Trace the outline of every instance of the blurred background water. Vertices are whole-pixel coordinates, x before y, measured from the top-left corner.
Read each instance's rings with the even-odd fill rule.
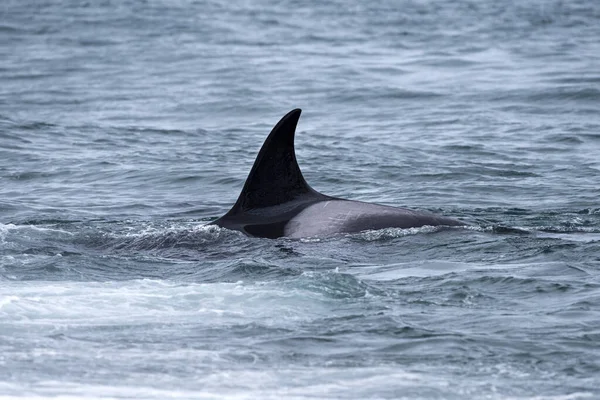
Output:
[[[600,398],[600,205],[600,5],[599,1],[415,1],[345,2],[136,0],[122,1],[59,1],[2,0],[0,16],[0,398],[136,398],[555,399]],[[227,211],[237,197],[263,140],[280,117],[296,106],[303,109],[296,140],[299,163],[308,182],[319,191],[335,196],[431,211],[469,221],[469,229],[391,229],[329,238],[255,239],[204,225]]]

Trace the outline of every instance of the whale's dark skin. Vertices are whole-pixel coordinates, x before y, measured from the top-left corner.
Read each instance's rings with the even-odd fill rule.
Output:
[[[283,117],[273,129],[262,146],[239,197],[231,210],[211,224],[225,228],[240,231],[249,236],[268,238],[288,237],[293,238],[330,236],[341,233],[349,233],[387,228],[409,228],[425,226],[458,226],[467,224],[455,219],[407,209],[336,198],[319,193],[308,185],[302,175],[295,156],[294,143],[295,130],[301,113],[301,109],[295,109]]]

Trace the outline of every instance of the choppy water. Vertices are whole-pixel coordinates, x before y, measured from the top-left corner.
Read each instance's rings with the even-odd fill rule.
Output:
[[[600,3],[596,1],[464,1],[300,2],[268,0],[216,2],[194,1],[2,1],[0,13],[0,398],[141,398],[548,399],[600,398]],[[254,239],[204,225],[227,211],[236,198],[263,140],[278,118],[294,107],[304,108],[297,136],[298,159],[308,182],[319,191],[335,196],[433,211],[472,223],[469,229],[394,229],[323,239],[289,240]]]

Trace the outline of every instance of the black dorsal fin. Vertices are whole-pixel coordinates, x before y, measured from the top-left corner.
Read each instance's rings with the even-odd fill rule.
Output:
[[[228,214],[235,214],[253,209],[279,205],[291,201],[300,197],[313,195],[322,196],[308,185],[302,175],[295,156],[294,143],[295,130],[301,113],[301,109],[294,109],[284,116],[274,127],[265,141],[255,161],[238,199]]]

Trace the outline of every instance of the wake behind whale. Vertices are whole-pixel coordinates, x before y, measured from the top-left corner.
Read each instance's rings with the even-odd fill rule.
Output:
[[[301,109],[294,109],[284,116],[272,130],[263,145],[248,176],[241,193],[230,211],[220,218],[211,223],[224,228],[241,231],[247,235],[256,237],[273,238],[285,237],[296,238],[322,236],[388,228],[410,228],[426,226],[459,226],[467,224],[455,219],[428,213],[408,209],[337,198],[319,193],[309,186],[302,175],[296,159],[294,144],[295,131],[301,113]]]

